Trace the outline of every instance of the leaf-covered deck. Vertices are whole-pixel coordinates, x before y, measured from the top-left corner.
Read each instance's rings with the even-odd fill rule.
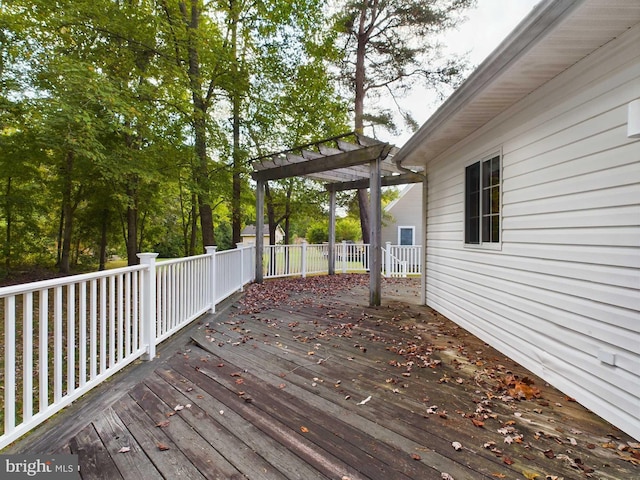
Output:
[[[434,311],[419,305],[418,279],[383,280],[383,307],[368,307],[368,276],[342,275],[273,281],[249,287],[245,294],[160,348],[161,358],[129,368],[117,379],[78,402],[29,437],[3,452],[79,453],[82,478],[131,479],[178,478],[255,479],[492,479],[575,478],[630,479],[640,476],[639,444]]]

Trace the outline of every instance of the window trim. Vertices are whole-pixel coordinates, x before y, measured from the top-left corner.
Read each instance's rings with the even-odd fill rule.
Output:
[[[463,173],[463,248],[485,250],[502,250],[503,236],[503,203],[504,177],[503,173],[504,167],[504,160],[502,147],[493,149],[481,156],[477,156],[465,163]],[[482,163],[495,157],[499,157],[500,165],[499,171],[500,175],[499,186],[499,242],[482,242],[482,168],[480,172],[480,218],[479,232],[480,238],[480,243],[467,243],[467,183],[466,176],[467,168],[475,164],[482,166]]]
[[[398,226],[397,229],[397,241],[398,241],[397,245],[402,245],[401,242],[401,230],[404,229],[410,229],[412,232],[412,242],[410,246],[414,246],[416,245],[415,240],[415,236],[416,230],[415,226]]]

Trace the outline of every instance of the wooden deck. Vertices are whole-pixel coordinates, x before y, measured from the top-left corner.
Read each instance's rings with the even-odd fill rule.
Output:
[[[368,277],[355,275],[271,281],[261,286],[253,285],[245,293],[161,347],[158,360],[134,365],[18,443],[1,453],[79,453],[82,477],[113,479],[343,479],[546,479],[565,478],[631,479],[640,477],[640,452],[633,440],[429,308],[418,305],[419,280],[383,280],[383,307],[368,308]]]

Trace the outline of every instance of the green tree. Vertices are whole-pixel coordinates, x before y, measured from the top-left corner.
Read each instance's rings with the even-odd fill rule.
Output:
[[[353,0],[346,2],[334,17],[335,27],[341,36],[344,55],[340,64],[343,82],[350,92],[354,107],[354,131],[363,133],[366,120],[394,129],[391,113],[379,101],[383,93],[393,99],[407,93],[417,80],[429,87],[436,88],[442,85],[454,85],[461,81],[465,63],[459,59],[442,57],[435,34],[455,26],[461,19],[461,13],[476,2],[472,0]],[[363,241],[368,244],[370,232],[368,198],[365,190],[358,190],[358,200]],[[406,123],[412,130],[418,126],[407,111],[399,111]]]

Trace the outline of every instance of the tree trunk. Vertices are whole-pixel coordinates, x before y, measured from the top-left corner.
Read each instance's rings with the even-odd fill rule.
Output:
[[[275,245],[275,233],[276,227],[275,208],[274,201],[271,194],[267,181],[265,184],[265,195],[267,215],[267,220],[269,232],[269,239],[270,245]],[[256,229],[256,235],[262,235],[262,232],[258,232]]]
[[[191,199],[191,225],[190,234],[188,255],[191,256],[195,255],[195,251],[197,238],[198,212],[197,205],[197,198],[194,192]]]
[[[367,31],[365,27],[366,14],[369,6],[367,0],[363,4],[359,21],[357,50],[356,55],[355,84],[355,131],[359,133],[363,133],[364,127],[364,101],[366,93],[365,86],[365,60],[366,46],[369,40]],[[370,243],[370,230],[369,207],[368,197],[366,189],[360,189],[357,193],[362,239],[365,244]]]
[[[192,117],[192,125],[194,129],[196,156],[198,160],[198,164],[195,170],[195,182],[198,194],[198,201],[202,234],[203,247],[214,245],[213,216],[209,197],[211,193],[208,159],[206,148],[206,137],[207,127],[206,123],[207,111],[207,104],[203,95],[198,46],[197,41],[201,8],[196,0],[191,0],[191,8],[187,9],[186,3],[182,0],[179,4],[179,9],[186,24],[188,39],[188,72],[193,106]]]
[[[367,190],[361,189],[357,193],[358,199],[360,218],[361,232],[363,243],[368,244],[370,243],[370,230],[369,203],[368,193]]]
[[[138,237],[138,219],[137,196],[135,188],[129,186],[127,189],[127,194],[129,199],[129,203],[127,207],[127,264],[130,266],[139,264],[139,258],[137,257],[138,249],[137,241]]]
[[[203,200],[201,196],[199,196],[199,203],[200,221],[202,232],[203,247],[215,245],[215,239],[213,225],[213,218],[211,206]]]
[[[101,226],[101,235],[99,251],[99,271],[105,270],[106,266],[107,258],[107,238],[108,228],[109,210],[105,208],[102,213]]]
[[[12,237],[11,233],[12,225],[12,201],[11,197],[12,191],[12,178],[8,177],[7,181],[5,201],[5,215],[6,219],[5,238],[6,241],[3,252],[5,259],[5,269],[9,272],[11,265],[11,245]]]
[[[73,188],[72,179],[72,174],[75,157],[73,152],[69,151],[67,154],[65,163],[63,169],[62,213],[63,214],[62,231],[62,247],[59,268],[60,273],[66,274],[70,273],[70,260],[73,223],[72,188]]]
[[[232,189],[232,241],[234,246],[241,242],[241,220],[242,216],[241,207],[241,172],[240,131],[240,113],[241,101],[237,83],[232,93],[233,115],[233,166]],[[231,29],[232,41],[232,55],[233,59],[232,72],[234,78],[238,79],[238,64],[237,51],[238,9],[234,0],[230,0],[230,12],[232,20]]]
[[[293,184],[290,182],[287,193],[286,206],[285,204],[284,227],[284,241],[283,239],[285,245],[289,245],[291,243],[290,232],[290,218],[292,213],[291,208],[291,199],[293,187]]]

